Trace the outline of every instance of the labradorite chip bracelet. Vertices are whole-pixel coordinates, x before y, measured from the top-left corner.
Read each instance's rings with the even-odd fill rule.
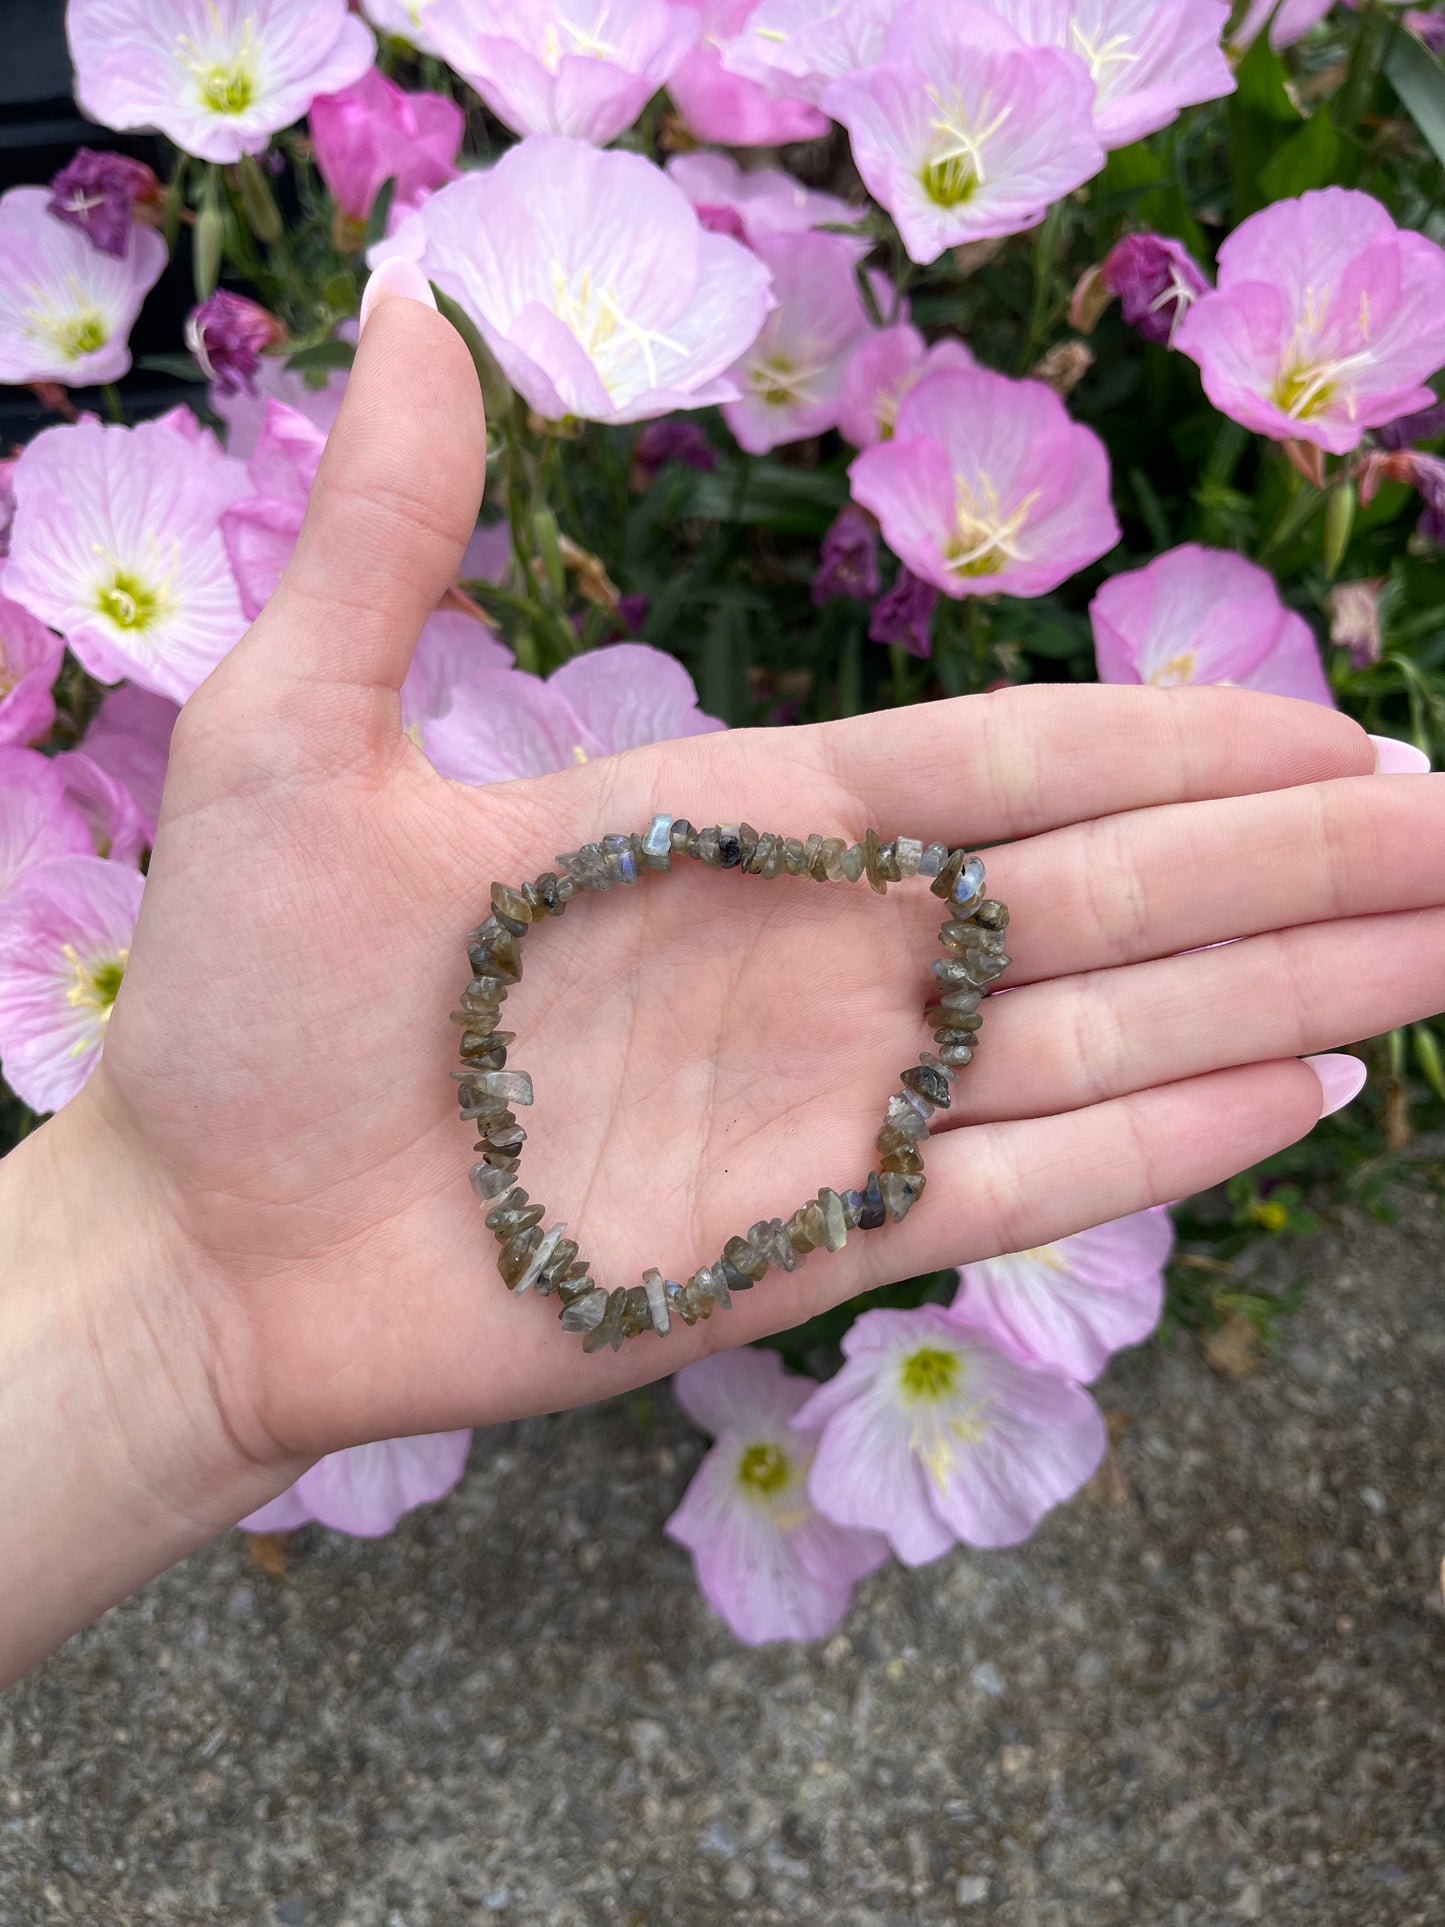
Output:
[[[689,1326],[731,1305],[733,1293],[751,1290],[771,1268],[792,1273],[813,1249],[840,1250],[854,1227],[865,1232],[903,1219],[925,1186],[921,1144],[933,1113],[950,1106],[950,1085],[978,1048],[984,994],[1010,963],[1004,949],[1006,906],[985,896],[984,865],[967,851],[902,837],[883,844],[871,828],[860,844],[814,834],[805,840],[760,832],[745,823],[696,829],[687,821],[658,813],[644,834],[611,834],[556,858],[557,869],[515,886],[492,883],[490,915],[468,938],[472,976],[453,1019],[461,1026],[460,1114],[480,1131],[470,1178],[499,1247],[498,1270],[509,1291],[557,1297],[562,1330],[582,1336],[584,1351],[595,1352],[647,1331],[666,1336],[675,1317]],[[676,856],[758,877],[807,876],[821,882],[867,882],[882,896],[890,883],[923,876],[946,907],[940,938],[945,954],[933,963],[936,1002],[926,1011],[937,1047],[903,1072],[875,1140],[879,1166],[859,1189],[823,1189],[784,1219],[761,1221],[727,1242],[720,1257],[681,1282],[647,1269],[638,1285],[607,1288],[592,1278],[564,1221],[544,1228],[546,1210],[515,1183],[525,1134],[515,1110],[534,1101],[530,1076],[505,1067],[515,1033],[501,1028],[501,1005],[522,975],[521,942],[533,924],[562,913],[577,893],[635,885],[652,872],[669,872]]]

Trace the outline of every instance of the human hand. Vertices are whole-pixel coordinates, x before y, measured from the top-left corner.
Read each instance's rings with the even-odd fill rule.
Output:
[[[489,790],[443,781],[402,733],[397,693],[421,625],[454,575],[483,486],[484,430],[472,364],[448,324],[419,304],[391,296],[370,315],[292,565],[262,618],[183,710],[136,941],[97,1075],[46,1129],[52,1165],[86,1173],[148,1241],[110,1318],[138,1323],[188,1419],[175,1499],[216,1527],[279,1491],[315,1456],[362,1440],[498,1420],[602,1396],[901,1276],[1031,1245],[1207,1186],[1302,1136],[1321,1114],[1321,1080],[1295,1059],[1438,1010],[1445,998],[1445,780],[1373,776],[1373,747],[1356,724],[1321,707],[1227,689],[1033,687],[799,729],[700,736]],[[701,824],[742,818],[788,834],[905,834],[990,850],[989,889],[1011,904],[1009,995],[990,1001],[981,1049],[933,1133],[926,1195],[907,1220],[764,1283],[711,1322],[590,1358],[557,1328],[555,1305],[509,1298],[467,1179],[471,1137],[454,1110],[455,1000],[467,977],[465,932],[486,913],[489,882],[534,877],[579,842],[644,826],[659,807]],[[506,1005],[512,1062],[537,1084],[520,1181],[577,1239],[603,1283],[635,1283],[647,1264],[684,1276],[757,1218],[788,1213],[822,1184],[861,1184],[886,1098],[919,1050],[939,902],[919,883],[879,900],[864,888],[716,874],[679,861],[672,876],[573,905],[528,936],[525,977]]]

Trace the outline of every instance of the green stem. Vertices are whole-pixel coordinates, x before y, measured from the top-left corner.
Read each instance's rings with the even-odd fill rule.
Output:
[[[1033,256],[1034,285],[1029,330],[1017,370],[1019,375],[1026,375],[1034,363],[1047,335],[1051,303],[1051,285],[1065,220],[1065,203],[1059,202],[1052,206],[1035,234]]]
[[[902,643],[891,643],[889,647],[892,687],[895,706],[908,706],[911,701],[909,666],[909,654]]]
[[[121,395],[117,386],[113,381],[103,385],[101,393],[107,414],[112,423],[124,425],[126,418]]]

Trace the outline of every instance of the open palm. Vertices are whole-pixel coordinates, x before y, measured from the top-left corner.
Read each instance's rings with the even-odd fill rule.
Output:
[[[183,711],[137,939],[100,1070],[78,1102],[126,1152],[174,1251],[164,1341],[200,1358],[231,1435],[284,1486],[302,1460],[362,1440],[490,1421],[599,1396],[908,1273],[1029,1246],[1209,1184],[1304,1134],[1321,1112],[1320,1080],[1294,1059],[1437,1010],[1445,1001],[1445,780],[1374,777],[1370,742],[1350,721],[1316,706],[1227,690],[1047,688],[965,699],[804,729],[700,736],[496,789],[467,789],[440,779],[401,732],[398,690],[420,627],[456,570],[482,491],[485,433],[471,362],[443,319],[394,296],[371,314],[291,569],[261,620]],[[453,1005],[467,976],[465,931],[485,914],[490,881],[534,877],[580,841],[644,826],[654,810],[805,835],[903,834],[992,849],[989,888],[1011,904],[1009,994],[990,1001],[980,1052],[936,1126],[926,1196],[909,1218],[763,1284],[710,1322],[589,1358],[557,1328],[555,1303],[510,1299],[466,1177],[472,1139],[455,1114]],[[940,906],[917,881],[880,900],[864,887],[714,873],[680,860],[672,875],[574,903],[533,930],[504,1018],[538,1093],[519,1179],[575,1237],[602,1283],[636,1283],[646,1265],[685,1276],[758,1218],[786,1214],[821,1186],[862,1184],[886,1098],[918,1053]]]

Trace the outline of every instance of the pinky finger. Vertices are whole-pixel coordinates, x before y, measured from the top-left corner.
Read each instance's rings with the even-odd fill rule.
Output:
[[[1305,1062],[1294,1058],[1224,1070],[1134,1093],[1050,1118],[975,1125],[937,1136],[928,1151],[928,1191],[888,1255],[894,1273],[903,1265],[920,1272],[1033,1248],[1086,1228],[1206,1189],[1306,1136],[1327,1105],[1322,1078]]]

